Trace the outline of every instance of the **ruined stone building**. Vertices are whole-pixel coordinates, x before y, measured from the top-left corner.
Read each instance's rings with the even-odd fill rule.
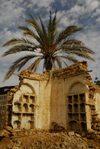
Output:
[[[6,88],[1,88],[0,97],[0,110],[0,124],[1,130],[5,125],[10,125],[16,130],[31,129],[35,129],[39,130],[42,129],[49,130],[53,128],[53,124],[57,124],[59,126],[64,127],[67,131],[71,131],[80,132],[80,133],[92,130],[93,131],[100,131],[100,88],[92,83],[91,77],[87,68],[87,63],[84,61],[72,65],[66,68],[60,69],[54,71],[46,72],[43,74],[39,74],[28,71],[30,70],[25,70],[20,73],[19,76],[20,81],[19,86],[12,87],[8,89]],[[4,118],[2,115],[3,111],[5,111]]]

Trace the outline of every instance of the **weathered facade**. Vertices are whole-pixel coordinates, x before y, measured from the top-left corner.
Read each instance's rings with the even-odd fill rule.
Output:
[[[11,88],[14,88],[14,86],[7,86],[9,87],[4,87],[0,88],[0,129],[3,129],[6,125],[10,125],[11,121],[11,113],[12,109],[10,108],[12,108],[12,104],[9,100],[9,96]]]
[[[9,99],[12,108],[11,109],[11,118],[8,119],[12,126],[15,130],[30,129],[43,129],[47,130],[54,129],[54,124],[55,124],[64,128],[69,131],[74,131],[78,132],[83,133],[87,131],[100,131],[100,88],[93,84],[91,80],[91,77],[88,71],[87,67],[87,63],[84,61],[72,65],[66,68],[60,69],[53,71],[47,72],[43,74],[39,74],[31,72],[27,70],[22,71],[19,75],[20,80],[20,84],[14,88],[10,90]]]

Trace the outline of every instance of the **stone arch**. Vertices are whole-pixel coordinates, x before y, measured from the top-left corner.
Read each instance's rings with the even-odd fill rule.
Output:
[[[36,108],[35,109],[36,101],[36,94],[34,86],[28,83],[22,83],[21,86],[20,86],[18,91],[14,94],[13,105],[13,112],[16,112],[16,115],[13,114],[12,117],[12,124],[13,128],[18,129],[34,129],[35,125],[34,126],[35,122]],[[16,104],[14,103],[17,103],[18,106],[20,104],[21,105],[20,109],[16,110],[15,106]]]
[[[84,82],[80,82],[79,81],[72,83],[70,87],[69,88],[68,94],[82,93],[83,91],[83,93],[86,92],[87,89],[85,84],[82,83]]]
[[[32,93],[36,95],[35,89],[34,88],[31,84],[27,83],[23,83],[22,82],[21,87],[25,86],[29,88],[30,89]]]

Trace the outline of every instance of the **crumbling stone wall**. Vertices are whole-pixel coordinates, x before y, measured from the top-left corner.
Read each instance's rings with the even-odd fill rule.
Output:
[[[12,119],[11,121],[13,128],[18,130],[25,129],[49,129],[50,109],[49,110],[50,104],[50,82],[47,87],[47,81],[43,80],[40,80],[30,79],[26,77],[22,77],[21,75],[20,81],[21,81],[19,86],[17,90],[14,93],[13,91],[12,106]]]
[[[88,131],[95,128],[93,127],[98,125],[95,123],[97,119],[97,113],[99,113],[99,108],[97,104],[99,102],[96,92],[96,87],[92,82],[92,81],[91,77],[87,68],[87,63],[84,61],[72,65],[66,68],[60,69],[54,71],[46,72],[43,74],[39,74],[28,71],[30,70],[25,70],[23,71],[18,75],[20,80],[19,86],[17,86],[11,90],[9,98],[9,102],[11,106],[11,119],[9,119],[13,128],[18,130],[25,129],[43,129],[47,130],[52,129],[53,132],[52,124],[56,124],[56,126],[61,126],[58,128],[63,128],[70,131],[72,130],[80,133]]]
[[[7,99],[7,95],[0,95],[0,129],[3,129],[6,125],[7,121],[6,112],[7,110],[6,109]]]
[[[11,118],[10,120],[11,116],[11,111],[10,113],[11,108],[10,97],[9,99],[10,95],[9,97],[10,91],[10,89],[14,87],[12,86],[9,87],[9,86],[6,87],[1,87],[0,90],[0,129],[2,129],[11,123]]]
[[[70,122],[69,117],[70,113],[68,112],[69,108],[73,108],[72,113],[74,110],[74,114],[72,120],[72,121],[77,122],[77,128],[81,124],[84,128],[89,129],[91,129],[92,116],[91,115],[91,109],[90,100],[94,102],[94,88],[92,84],[91,86],[91,77],[89,74],[87,67],[87,63],[84,61],[72,65],[67,68],[59,69],[55,71],[45,72],[47,73],[41,74],[33,73],[28,70],[23,71],[19,74],[20,80],[20,84],[19,89],[14,96],[14,101],[15,103],[16,99],[21,98],[20,96],[22,96],[23,92],[25,93],[30,92],[28,87],[33,87],[36,92],[36,100],[35,117],[35,125],[34,125],[36,129],[50,129],[52,123],[54,122],[63,127],[67,129],[69,129]],[[68,103],[68,98],[71,93],[74,98],[74,95],[78,94],[78,98],[83,94],[84,94],[84,103],[71,103],[76,105],[73,106]],[[85,111],[78,110],[81,109]],[[31,94],[33,94],[32,91]],[[82,100],[81,99],[77,99],[80,100]],[[77,115],[78,112],[78,117]]]

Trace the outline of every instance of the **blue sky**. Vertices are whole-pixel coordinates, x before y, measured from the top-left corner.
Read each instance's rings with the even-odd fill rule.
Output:
[[[84,28],[84,31],[78,32],[78,34],[76,34],[76,39],[78,39],[84,42],[86,46],[95,51],[96,53],[93,57],[95,60],[95,62],[88,62],[88,64],[89,70],[93,70],[92,74],[91,72],[92,78],[98,77],[100,80],[100,64],[99,66],[100,58],[100,8],[100,0],[15,0],[0,0],[0,56],[0,86],[11,85],[19,84],[18,83],[18,77],[14,74],[8,81],[4,82],[3,81],[4,76],[10,66],[14,60],[23,54],[12,55],[6,57],[2,57],[2,54],[9,48],[3,48],[2,45],[9,40],[15,37],[21,37],[22,32],[18,29],[18,26],[25,25],[26,25],[25,21],[28,17],[29,12],[30,13],[34,15],[36,18],[39,13],[41,15],[44,21],[48,21],[49,11],[50,10],[54,11],[53,12],[57,9],[58,10],[57,17],[61,19],[59,30],[61,30],[70,25],[76,25]]]

